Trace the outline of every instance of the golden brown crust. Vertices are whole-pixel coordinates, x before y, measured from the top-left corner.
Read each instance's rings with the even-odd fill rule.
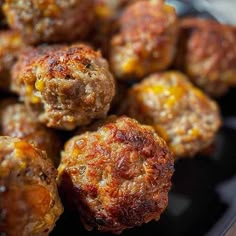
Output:
[[[209,20],[196,18],[186,18],[181,21],[180,28],[180,36],[176,61],[175,63],[176,67],[184,71],[196,85],[203,89],[212,96],[220,96],[226,93],[229,87],[236,85],[236,27],[221,24],[213,20]]]
[[[154,219],[159,219],[160,215],[167,206],[168,198],[168,194],[171,184],[171,177],[173,173],[173,158],[165,142],[159,138],[151,127],[141,125],[133,119],[126,117],[117,118],[115,117],[109,117],[103,124],[99,124],[97,130],[93,132],[89,132],[74,137],[66,143],[64,151],[62,155],[62,161],[59,167],[59,176],[58,180],[62,191],[66,196],[65,198],[75,205],[86,228],[90,230],[94,228],[103,231],[110,231],[114,233],[120,233],[125,229],[140,225]]]
[[[0,90],[9,91],[11,79],[10,71],[13,65],[16,61],[19,50],[23,47],[23,42],[20,36],[17,32],[11,30],[7,30],[5,31],[1,31],[0,34]]]
[[[19,61],[15,66],[13,70],[13,80],[12,89],[19,93],[32,113],[40,122],[44,123],[49,127],[54,127],[68,130],[73,129],[77,126],[85,125],[89,123],[94,119],[105,117],[115,92],[115,85],[113,77],[109,71],[107,61],[101,57],[100,53],[93,50],[90,47],[83,44],[77,44],[70,46],[55,46],[39,47],[35,49],[30,48],[23,53]]]
[[[56,170],[43,152],[42,152],[26,142],[15,138],[0,136],[0,184],[1,188],[0,195],[0,211],[1,215],[0,222],[0,233],[12,236],[19,235],[24,236],[43,235],[47,236],[54,226],[55,222],[61,214],[63,210],[57,191],[56,180]]]
[[[213,142],[216,133],[220,126],[221,122],[219,109],[216,103],[205,95],[198,89],[192,85],[184,75],[178,72],[172,71],[169,72],[153,74],[131,88],[129,92],[127,101],[124,105],[122,112],[136,119],[142,123],[152,125],[160,136],[165,139],[171,149],[177,157],[191,157],[208,146]]]
[[[46,54],[53,53],[53,51],[62,49],[66,45],[52,45],[48,46],[44,45],[40,46],[37,47],[37,48],[29,46],[24,47],[20,52],[18,56],[19,60],[15,64],[13,67],[11,72],[12,76],[11,91],[18,94],[25,94],[24,87],[22,86],[24,83],[23,79],[21,74],[25,72],[23,71],[26,70],[27,66],[31,64],[33,60],[37,60],[38,57],[43,56]]]
[[[41,124],[36,121],[31,117],[26,108],[24,104],[14,103],[4,107],[1,113],[0,111],[1,117],[1,125],[0,123],[1,130],[1,134],[5,136],[9,136],[19,138],[28,142],[32,144],[37,148],[43,151],[46,151],[47,155],[53,162],[55,166],[58,166],[61,148],[62,147],[60,139],[53,130],[45,127]]]
[[[3,7],[8,23],[10,27],[19,31],[26,42],[32,44],[37,44],[43,42],[69,42],[80,39],[85,38],[93,26],[94,20],[93,0],[59,0],[61,1],[53,0],[28,0],[26,4],[22,4],[22,1],[18,0],[6,0]]]
[[[110,57],[111,67],[115,75],[120,79],[133,79],[137,78],[140,79],[153,72],[165,69],[171,64],[175,51],[175,45],[177,40],[178,28],[178,23],[175,9],[169,5],[164,4],[162,1],[140,1],[126,8],[119,20],[119,33],[113,36],[111,43],[111,50]]]

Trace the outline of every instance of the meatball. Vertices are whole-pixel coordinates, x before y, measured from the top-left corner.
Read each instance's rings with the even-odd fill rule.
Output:
[[[101,57],[100,53],[93,50],[88,46],[81,44],[76,44],[71,46],[42,46],[35,49],[30,48],[26,50],[21,54],[18,62],[13,69],[13,76],[12,89],[19,93],[34,117],[39,121],[45,124],[49,127],[53,127],[67,130],[71,130],[78,126],[85,125],[89,123],[94,119],[105,117],[115,92],[115,83],[113,77],[109,71],[107,61]]]
[[[86,37],[93,25],[94,19],[93,0],[59,0],[61,1],[53,0],[29,0],[23,3],[21,0],[6,0],[3,9],[7,18],[8,23],[11,28],[18,30],[26,42],[32,44],[37,44],[43,42],[66,42],[84,38]]]
[[[65,194],[65,198],[70,203],[72,202],[79,213],[82,221],[88,230],[97,229],[101,231],[110,231],[114,233],[120,233],[125,229],[140,225],[148,222],[154,219],[158,220],[168,203],[168,195],[171,185],[171,179],[173,172],[173,157],[166,144],[154,131],[154,129],[148,126],[141,125],[136,121],[127,117],[115,118],[117,117],[110,117],[93,132],[88,132],[74,137],[66,143],[64,152],[62,154],[62,161],[59,167],[59,174],[58,180],[61,192]]]
[[[186,73],[194,84],[195,84],[212,96],[220,96],[226,93],[229,87],[236,85],[236,27],[221,24],[212,20],[192,18],[182,20],[180,26],[181,30],[177,56],[175,62],[176,67]]]
[[[174,56],[175,52],[178,30],[178,24],[175,9],[161,1],[140,1],[133,4],[126,8],[119,21],[119,31],[111,40],[110,61],[112,70],[118,79],[141,79],[148,74],[165,69],[170,65]]]
[[[193,156],[210,145],[213,141],[216,133],[221,123],[221,120],[217,104],[198,89],[192,85],[184,75],[178,72],[172,71],[168,72],[158,73],[151,75],[138,84],[132,87],[129,91],[127,100],[122,109],[124,113],[132,117],[145,124],[152,125],[160,136],[165,140],[177,158],[182,157],[189,157]]]
[[[34,120],[27,111],[25,105],[17,103],[9,105],[5,107],[1,113],[1,122],[0,126],[2,135],[20,138],[32,144],[36,147],[41,150],[46,151],[47,155],[53,162],[57,166],[59,163],[61,147],[61,143],[60,139],[53,130],[50,130]]]
[[[19,139],[4,136],[0,136],[0,216],[0,234],[3,235],[14,236],[19,235],[23,236],[36,235],[48,235],[54,226],[56,221],[61,214],[63,210],[57,191],[56,179],[56,171],[49,160],[47,158],[45,154],[28,143]]]
[[[5,31],[1,31],[0,34],[0,90],[9,91],[10,85],[11,80],[10,71],[13,65],[16,61],[19,50],[23,47],[23,43],[20,36],[17,32],[11,30],[7,30]]]

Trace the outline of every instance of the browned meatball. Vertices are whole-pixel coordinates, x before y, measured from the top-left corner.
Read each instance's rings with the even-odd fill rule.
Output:
[[[61,147],[61,143],[60,139],[53,130],[45,127],[30,116],[24,104],[15,103],[9,105],[5,107],[1,113],[1,122],[0,126],[2,135],[20,138],[32,144],[36,147],[41,150],[46,151],[47,155],[53,162],[57,166],[59,163]]]
[[[20,36],[17,32],[9,30],[5,30],[7,31],[1,31],[0,34],[0,90],[8,91],[10,86],[10,79],[11,81],[10,71],[13,65],[16,61],[19,50],[23,47],[23,43]]]
[[[141,79],[146,75],[161,70],[166,69],[171,63],[175,53],[178,29],[178,24],[175,9],[161,1],[140,1],[126,8],[119,21],[120,29],[119,33],[113,36],[111,43],[110,61],[113,72],[120,79]]]
[[[39,236],[48,235],[53,228],[57,219],[61,214],[63,210],[57,191],[56,179],[56,171],[53,166],[44,153],[34,147],[28,143],[19,139],[4,136],[0,136],[0,211],[1,215],[0,222],[0,234],[3,235],[14,236],[18,235],[22,236],[41,235]]]
[[[115,92],[115,83],[113,77],[109,71],[107,61],[101,57],[100,53],[93,50],[88,46],[80,44],[69,46],[51,46],[25,50],[21,55],[18,62],[13,69],[13,80],[12,89],[19,93],[34,117],[49,127],[53,127],[68,130],[74,129],[77,126],[85,125],[89,123],[94,119],[105,117]]]
[[[204,90],[209,94],[213,96],[219,96],[225,94],[229,87],[236,85],[236,27],[221,24],[212,20],[193,18],[181,20],[181,31],[176,59],[176,67],[184,71],[188,75],[192,82]]]
[[[32,44],[36,44],[42,42],[66,42],[84,38],[89,32],[92,27],[94,19],[93,0],[59,0],[61,1],[53,0],[30,0],[23,2],[20,0],[6,0],[3,8],[7,18],[8,23],[10,27],[19,31],[26,42]]]
[[[116,118],[112,117],[107,120],[94,132],[87,132],[81,135],[74,137],[66,143],[64,151],[62,155],[62,161],[59,167],[59,176],[58,180],[62,192],[66,195],[65,199],[74,204],[80,215],[82,221],[88,230],[95,228],[102,231],[110,231],[114,233],[119,233],[126,229],[146,223],[154,219],[158,220],[168,203],[168,194],[171,184],[171,177],[173,173],[173,158],[166,144],[154,131],[151,127],[141,125],[136,121],[127,117]]]
[[[159,73],[154,74],[144,79],[141,83],[134,86],[130,89],[126,103],[123,108],[125,113],[130,116],[145,124],[152,125],[160,136],[165,139],[171,149],[177,157],[193,156],[200,151],[204,149],[212,143],[216,133],[221,123],[221,120],[218,107],[216,103],[201,92],[200,90],[193,86],[183,74],[172,71],[171,72]]]

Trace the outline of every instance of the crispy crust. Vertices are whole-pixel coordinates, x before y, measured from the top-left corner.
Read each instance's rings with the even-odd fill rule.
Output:
[[[1,122],[0,126],[2,135],[14,137],[19,138],[28,142],[32,144],[37,148],[43,151],[46,151],[47,155],[53,162],[55,166],[58,166],[61,148],[62,146],[61,141],[54,131],[45,127],[41,124],[37,122],[31,117],[26,108],[24,104],[14,103],[7,106],[6,105],[1,113],[0,111],[1,117]]]
[[[94,20],[93,0],[59,0],[61,1],[53,0],[29,0],[23,4],[21,0],[6,0],[3,9],[7,18],[8,24],[14,29],[19,31],[26,42],[32,44],[36,44],[44,42],[69,42],[71,41],[85,38],[93,26]]]
[[[1,215],[0,224],[0,233],[11,236],[20,235],[24,236],[35,235],[47,235],[53,228],[56,221],[61,214],[63,210],[57,191],[56,180],[56,171],[51,163],[47,158],[44,153],[34,147],[26,142],[19,139],[1,136],[0,139],[0,184],[1,188],[0,195],[0,211]]]
[[[175,53],[175,45],[177,40],[178,28],[178,23],[175,9],[169,5],[164,4],[162,1],[140,1],[126,8],[119,20],[119,33],[113,36],[111,43],[111,48],[110,57],[111,67],[115,75],[120,79],[142,79],[144,76],[156,71],[166,69],[171,63]]]
[[[236,85],[236,27],[221,24],[212,20],[193,18],[186,18],[181,21],[180,28],[180,36],[176,61],[175,63],[176,67],[186,72],[192,81],[194,83],[212,96],[220,96],[226,93],[229,87]]]
[[[23,86],[24,82],[23,79],[25,78],[20,74],[23,74],[27,67],[34,63],[32,62],[40,57],[50,53],[51,55],[54,51],[62,49],[64,45],[49,45],[51,46],[41,45],[43,46],[33,47],[27,46],[21,50],[18,56],[19,60],[15,64],[12,69],[11,73],[12,77],[12,82],[10,87],[11,91],[20,95],[21,94],[25,94],[26,92]]]
[[[20,36],[17,32],[11,30],[7,30],[5,31],[1,31],[0,34],[0,90],[9,91],[10,85],[11,80],[10,71],[13,65],[16,61],[19,50],[23,47],[23,42]]]
[[[22,54],[19,61],[15,66],[13,70],[13,80],[12,89],[20,94],[35,118],[49,127],[54,127],[69,130],[73,129],[77,126],[85,125],[89,123],[94,119],[105,117],[115,92],[115,83],[113,77],[109,71],[107,61],[101,57],[100,53],[93,50],[90,47],[83,44],[77,44],[70,46],[57,46],[39,47],[35,49],[30,48]]]
[[[198,89],[192,85],[184,75],[178,72],[172,71],[169,72],[153,74],[145,79],[140,83],[134,86],[130,89],[127,101],[124,105],[122,112],[132,117],[145,124],[152,125],[160,136],[165,139],[169,146],[176,156],[176,158],[183,157],[191,157],[208,146],[213,142],[215,135],[221,124],[220,112],[216,102],[212,100],[205,95]]]
[[[102,231],[110,231],[114,233],[120,233],[125,229],[140,225],[154,219],[158,220],[161,214],[167,206],[168,199],[168,195],[171,185],[171,179],[173,172],[173,158],[165,142],[159,138],[151,127],[141,125],[133,119],[126,117],[117,118],[111,117],[99,124],[97,130],[93,132],[89,132],[74,137],[66,143],[64,152],[62,154],[62,161],[59,167],[59,177],[58,179],[61,190],[66,196],[65,198],[74,204],[77,209],[84,224],[89,231],[95,228]]]

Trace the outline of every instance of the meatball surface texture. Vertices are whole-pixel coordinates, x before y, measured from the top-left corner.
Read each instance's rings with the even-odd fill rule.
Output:
[[[24,51],[20,56],[19,61],[15,66],[13,70],[13,76],[12,89],[21,95],[22,100],[24,100],[28,108],[37,120],[51,127],[67,130],[71,130],[78,126],[85,125],[91,122],[93,119],[104,118],[108,111],[115,92],[115,83],[112,75],[109,70],[107,61],[103,58],[99,52],[95,52],[92,48],[83,44],[76,44],[71,46],[42,46],[35,49],[31,48]]]
[[[191,157],[208,146],[212,143],[221,123],[220,112],[216,102],[212,100],[197,88],[193,86],[183,74],[171,70],[170,72],[158,73],[151,75],[138,84],[133,86],[128,93],[128,98],[123,107],[122,112],[142,123],[152,125],[160,136],[165,140],[177,158],[180,157]]]
[[[88,230],[97,229],[103,231],[110,231],[114,233],[120,233],[125,229],[134,227],[150,221],[154,219],[158,220],[168,203],[168,195],[171,185],[171,179],[173,172],[173,157],[164,140],[159,137],[151,127],[142,125],[130,118],[126,117],[117,118],[113,116],[109,118],[104,122],[99,124],[96,130],[92,132],[88,132],[74,137],[67,142],[62,157],[62,161],[59,167],[59,177],[58,179],[61,191],[66,195],[65,199],[74,204],[80,215],[82,221]]]
[[[6,0],[3,9],[7,18],[8,23],[12,29],[18,30],[26,42],[30,44],[36,44],[44,42],[48,42],[52,43],[59,42],[69,42],[85,38],[92,28],[94,21],[93,0],[29,0],[25,1],[19,0]]]

